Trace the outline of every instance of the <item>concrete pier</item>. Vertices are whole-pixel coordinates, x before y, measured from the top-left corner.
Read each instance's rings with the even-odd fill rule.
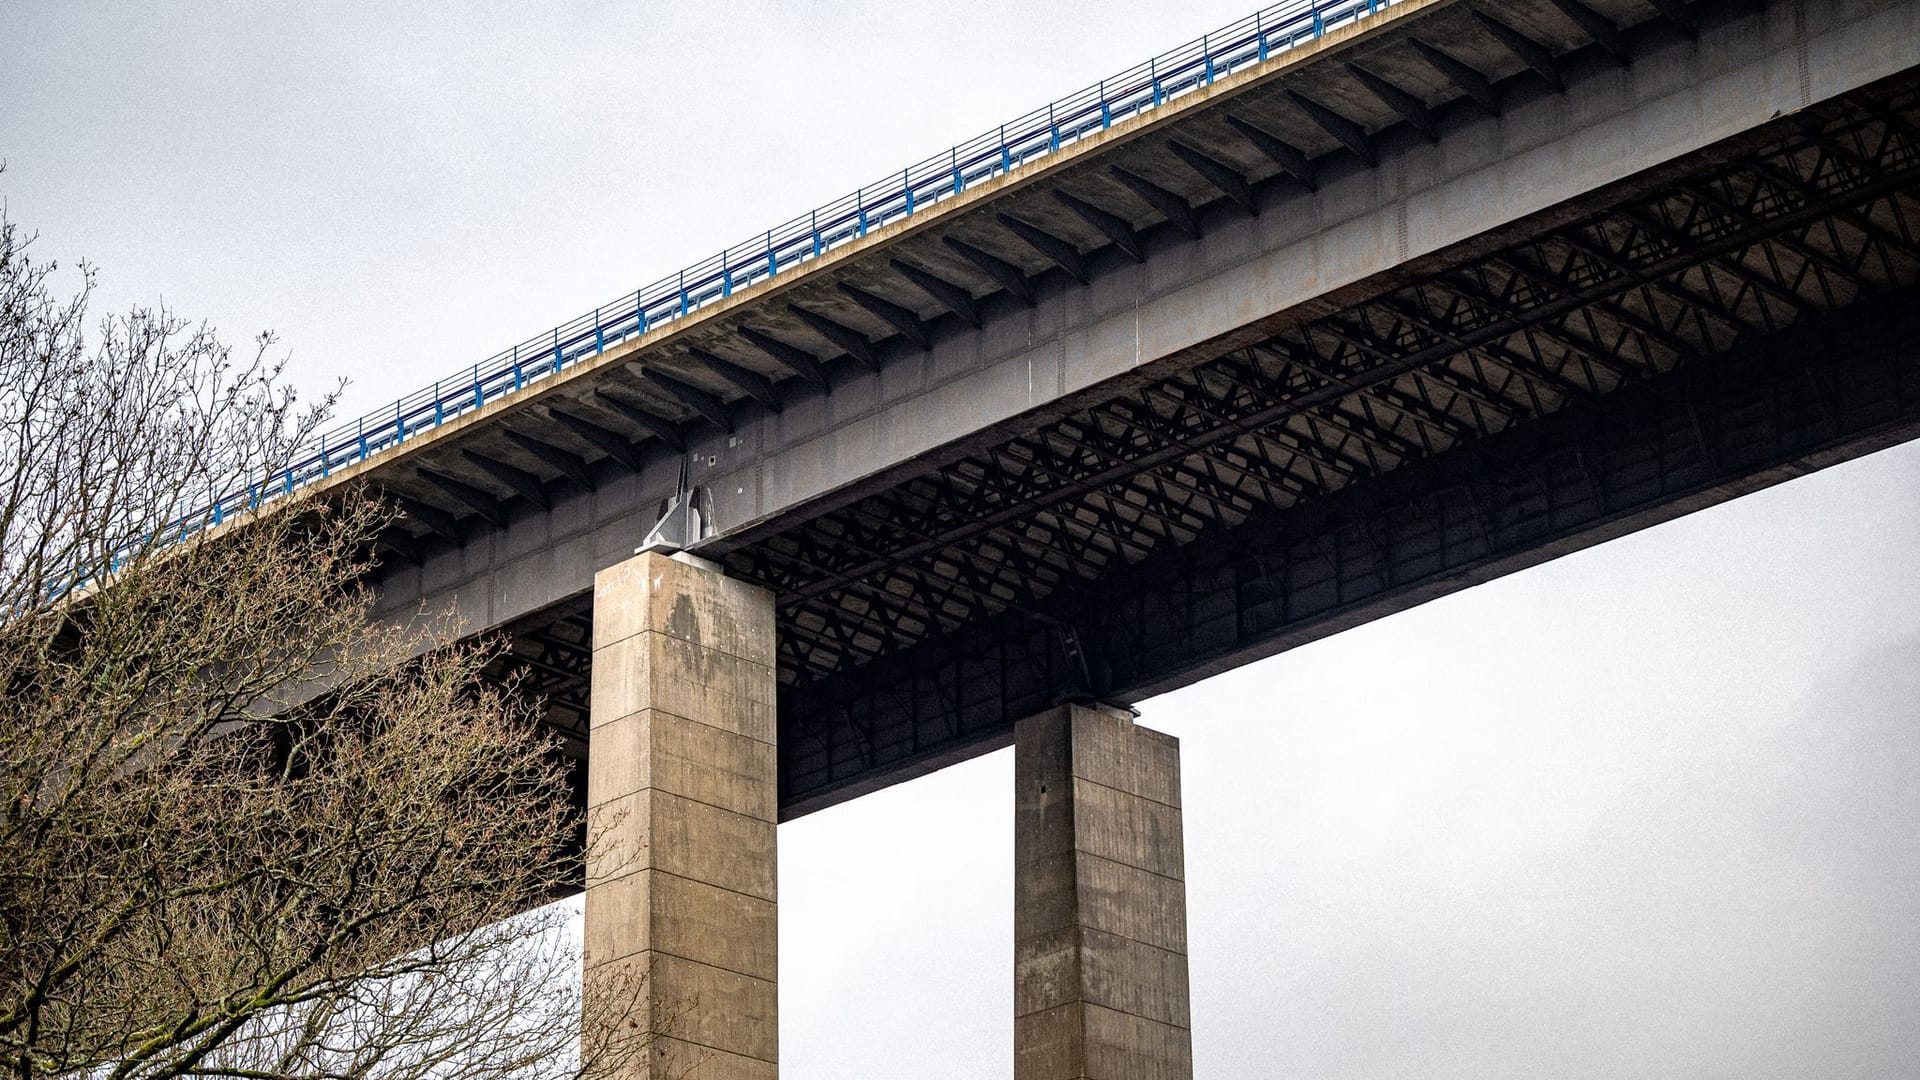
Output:
[[[1016,725],[1015,898],[1015,1078],[1019,1080],[1188,1080],[1192,1075],[1178,739],[1136,725],[1124,711],[1069,704],[1023,720]]]
[[[776,748],[773,602],[770,593],[732,580],[701,560],[646,552],[601,572],[595,577],[591,693],[592,749],[588,765],[589,829],[584,954],[589,1009],[614,1001],[653,1038],[653,1048],[628,1073],[639,1080],[687,1074],[696,1080],[770,1080],[777,1075],[776,918]]]

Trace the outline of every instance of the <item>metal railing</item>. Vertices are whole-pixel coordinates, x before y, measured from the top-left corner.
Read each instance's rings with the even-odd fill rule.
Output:
[[[551,377],[607,348],[685,317],[740,290],[787,273],[878,228],[931,208],[981,182],[1017,171],[1086,137],[1143,114],[1228,75],[1405,0],[1286,0],[984,133],[648,286],[636,290],[347,424],[325,432],[269,476],[253,478],[211,506],[182,516],[177,541],[404,444],[410,437]],[[85,583],[82,576],[52,587],[54,596]]]

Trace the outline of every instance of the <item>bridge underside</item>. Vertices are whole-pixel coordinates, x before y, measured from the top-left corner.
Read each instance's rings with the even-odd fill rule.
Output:
[[[1010,742],[1015,722],[1063,700],[1133,701],[1487,579],[1911,437],[1920,426],[1920,80],[1902,75],[1259,323],[1230,348],[1114,382],[1106,396],[1024,435],[1002,439],[828,510],[717,544],[703,552],[778,597],[780,812],[788,818]],[[551,697],[553,723],[584,749],[590,607],[585,596],[512,628],[514,666]]]

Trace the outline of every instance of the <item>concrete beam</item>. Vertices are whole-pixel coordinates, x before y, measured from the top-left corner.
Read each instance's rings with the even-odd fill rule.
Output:
[[[708,430],[688,436],[695,481],[711,490],[724,547],[779,531],[792,515],[815,513],[937,467],[1015,429],[1030,430],[1118,387],[1271,334],[1286,322],[1391,284],[1402,269],[1458,243],[1493,236],[1543,211],[1574,213],[1579,198],[1920,62],[1920,5],[1905,0],[1853,0],[1816,19],[1796,18],[1794,4],[1777,3],[1636,57],[1631,67],[1570,72],[1569,92],[1504,101],[1503,112],[1445,132],[1440,145],[1384,139],[1379,169],[1326,167],[1315,192],[1291,195],[1282,212],[1208,217],[1204,241],[1149,248],[1145,262],[1100,263],[1087,287],[1056,288],[996,259],[990,265],[1036,304],[982,312],[983,329],[935,340],[931,351],[787,404],[784,412],[743,418],[736,433]],[[491,629],[587,590],[595,571],[624,557],[651,527],[654,508],[677,484],[678,462],[638,462],[638,472],[555,498],[553,507],[381,575],[382,611],[456,610],[463,628]],[[842,335],[850,345],[872,362],[872,343]]]

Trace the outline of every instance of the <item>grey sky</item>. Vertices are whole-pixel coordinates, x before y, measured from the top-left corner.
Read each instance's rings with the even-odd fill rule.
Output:
[[[1883,1076],[1920,1074],[1912,1007],[1920,988],[1920,449],[1910,445],[1459,594],[1148,703],[1142,720],[1183,738],[1196,1059],[1202,1077]],[[1011,116],[1251,10],[1238,2],[1017,4],[462,5],[399,14],[382,6],[14,3],[0,7],[0,190],[14,219],[40,230],[45,252],[99,263],[106,307],[160,298],[238,338],[276,328],[305,387],[352,378],[345,413],[363,411]],[[782,827],[782,1074],[786,1078],[1011,1075],[1011,760],[1003,752]]]

